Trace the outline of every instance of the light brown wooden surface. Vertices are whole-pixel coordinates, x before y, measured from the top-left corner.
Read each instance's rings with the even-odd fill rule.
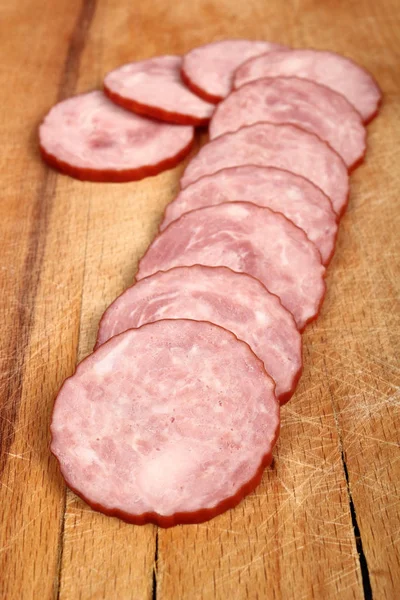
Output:
[[[0,600],[75,599],[271,599],[394,599],[400,598],[399,441],[399,344],[400,85],[400,4],[395,0],[346,2],[235,0],[182,2],[87,0],[3,0],[0,4],[0,22],[2,111],[0,235],[0,308],[3,327],[0,342]],[[132,281],[138,260],[153,236],[165,205],[173,198],[183,166],[142,182],[119,185],[85,184],[57,174],[42,164],[37,151],[37,125],[55,100],[99,86],[105,73],[119,63],[162,53],[181,53],[198,44],[228,36],[266,39],[306,47],[329,48],[350,56],[372,70],[385,93],[381,114],[369,127],[367,162],[352,175],[351,202],[341,225],[336,255],[328,271],[328,293],[320,319],[305,332],[305,369],[297,394],[282,411],[282,432],[273,463],[256,492],[235,509],[206,524],[163,530],[151,526],[135,527],[97,514],[64,488],[55,460],[48,454],[49,420],[54,397],[63,379],[72,372],[77,361],[91,351],[102,310]]]

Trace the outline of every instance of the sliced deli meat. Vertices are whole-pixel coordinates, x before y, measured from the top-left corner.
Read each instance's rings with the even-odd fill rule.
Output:
[[[296,225],[304,230],[308,237],[317,247],[321,254],[323,264],[328,264],[333,254],[338,229],[337,217],[327,196],[311,182],[291,172],[271,167],[261,167],[249,165],[223,169],[211,175],[202,177],[181,191],[167,207],[163,221],[160,227],[161,231],[183,214],[192,210],[226,202],[247,201],[282,213]]]
[[[138,328],[144,324],[165,319],[191,319],[199,321],[208,321],[231,331],[240,339],[248,343],[254,352],[264,363],[266,370],[276,383],[276,395],[281,403],[288,401],[293,394],[301,373],[302,365],[301,338],[292,315],[282,305],[278,297],[272,294],[256,279],[248,275],[236,273],[225,267],[209,267],[197,265],[189,267],[177,267],[165,272],[160,272],[139,281],[117,298],[105,312],[100,323],[96,348],[114,336],[131,328]]]
[[[184,56],[181,75],[186,85],[202,98],[210,102],[217,103],[228,95],[233,83],[233,75],[235,71],[242,63],[250,58],[270,51],[284,48],[282,46],[268,42],[236,39],[215,42],[195,48]]]
[[[188,89],[181,79],[180,72],[182,64],[182,58],[178,56],[164,55],[124,65],[107,74],[104,81],[104,91],[111,100],[128,110],[168,122],[189,125],[207,125],[215,106],[203,100]]]
[[[280,213],[245,202],[231,202],[200,209],[187,213],[174,222],[155,239],[140,262],[137,278],[139,280],[159,271],[165,271],[177,266],[190,266],[198,264],[208,266],[226,266],[237,272],[249,274],[258,279],[272,293],[279,297],[284,307],[292,313],[300,330],[317,315],[325,293],[325,269],[321,262],[321,257],[315,245],[309,240],[304,232]]]
[[[217,107],[210,124],[210,138],[212,139],[222,134],[235,131],[244,126],[263,121],[274,123],[290,123],[316,134],[330,145],[343,159],[349,168],[353,168],[361,162],[365,154],[366,142],[366,131],[360,115],[344,96],[323,85],[297,77],[276,77],[256,80],[245,85],[233,92]]]
[[[173,125],[155,121],[126,111],[114,104],[101,91],[94,91],[89,93],[76,96],[61,102],[53,107],[44,119],[39,129],[40,147],[44,160],[62,172],[82,180],[117,182],[137,180],[173,167],[189,152],[193,142],[194,127]]]
[[[326,143],[317,136],[294,125],[279,125],[268,123],[259,123],[244,127],[235,132],[222,135],[203,146],[199,152],[189,163],[181,180],[181,187],[185,188],[201,177],[212,174],[224,168],[243,165],[270,166],[288,170],[304,177],[319,187],[331,199],[334,210],[339,216],[343,213],[347,204],[349,189],[349,175],[345,164],[339,155]]]
[[[234,506],[259,483],[264,467],[271,462],[271,452],[279,432],[279,406],[274,393],[274,383],[248,345],[226,330],[209,323],[186,320],[164,320],[131,330],[113,338],[80,363],[74,375],[65,381],[56,399],[51,424],[51,449],[59,461],[62,473],[69,487],[95,509],[137,524],[150,522],[166,527],[181,523],[198,523],[209,519]]]
[[[237,88],[251,81],[265,77],[294,76],[307,79],[324,85],[343,95],[357,110],[365,123],[369,122],[377,113],[381,99],[381,92],[376,82],[370,73],[350,59],[333,52],[309,49],[298,49],[288,52],[274,51],[249,60],[241,65],[236,71],[234,79],[234,87]]]

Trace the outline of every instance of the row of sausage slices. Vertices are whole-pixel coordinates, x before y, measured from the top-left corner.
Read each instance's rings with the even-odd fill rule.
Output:
[[[181,523],[199,523],[233,507],[259,483],[279,433],[280,407],[292,397],[302,371],[302,330],[318,315],[325,293],[325,272],[334,251],[339,221],[349,197],[349,172],[363,160],[366,144],[365,124],[376,115],[381,97],[377,84],[367,72],[348,59],[330,52],[290,49],[263,41],[227,40],[194,49],[183,57],[164,56],[125,65],[106,75],[104,89],[64,100],[50,111],[40,127],[40,147],[45,161],[71,176],[98,181],[127,181],[157,173],[174,165],[190,150],[195,127],[209,124],[209,141],[188,164],[180,183],[180,191],[167,208],[158,235],[141,260],[135,283],[113,302],[101,319],[95,348],[60,389],[53,412],[51,445],[67,484],[93,508],[136,524],[151,522],[166,527]]]

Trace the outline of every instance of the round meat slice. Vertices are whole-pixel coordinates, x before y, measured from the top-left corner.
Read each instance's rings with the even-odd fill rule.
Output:
[[[190,266],[198,264],[208,266],[226,266],[237,272],[249,274],[258,279],[272,293],[277,295],[283,304],[293,315],[300,331],[308,322],[316,318],[325,293],[325,269],[321,262],[321,257],[315,245],[309,240],[304,232],[280,213],[245,202],[231,202],[192,211],[183,215],[155,239],[140,262],[137,277],[137,281],[159,271],[165,271],[177,266]]]
[[[370,73],[350,59],[332,52],[309,49],[298,49],[288,52],[276,51],[265,54],[244,63],[237,69],[234,79],[234,87],[237,88],[251,81],[265,77],[294,76],[307,79],[324,85],[343,95],[357,110],[366,124],[377,114],[381,98],[381,92],[376,82]]]
[[[109,73],[104,79],[104,90],[106,94],[112,101],[128,110],[168,122],[187,125],[206,125],[210,119],[215,107],[211,104],[203,100],[189,90],[183,83],[180,76],[182,57],[166,55],[124,65]]]
[[[249,125],[263,121],[274,123],[290,123],[316,134],[330,145],[343,159],[349,168],[355,168],[363,159],[366,147],[366,132],[359,114],[344,96],[325,86],[307,80],[294,77],[277,77],[261,79],[248,83],[232,93],[217,107],[210,124],[210,139],[226,133],[236,131],[245,125]]]
[[[172,222],[185,213],[196,209],[219,204],[224,202],[245,201],[282,213],[296,225],[304,230],[308,237],[317,247],[321,254],[323,264],[328,264],[333,254],[338,228],[336,215],[328,198],[322,191],[309,181],[300,176],[290,172],[272,167],[260,167],[248,165],[223,169],[209,176],[202,177],[179,193],[177,197],[167,207],[160,229],[162,231]]]
[[[234,333],[236,337],[246,342],[263,362],[266,370],[276,383],[276,395],[281,403],[288,401],[294,392],[302,370],[301,338],[292,315],[282,305],[277,296],[270,294],[260,282],[251,276],[236,273],[225,267],[209,267],[197,265],[189,267],[178,267],[165,272],[155,274],[138,282],[127,290],[111,304],[102,317],[99,328],[96,348],[114,336],[129,329],[139,327],[144,324],[165,319],[190,319],[210,322],[225,328]]]
[[[264,467],[271,463],[271,453],[279,432],[279,406],[274,393],[274,383],[248,345],[226,330],[209,323],[186,320],[164,320],[131,330],[111,339],[81,363],[73,376],[66,380],[56,399],[51,424],[51,449],[59,461],[62,473],[69,487],[95,509],[135,524],[153,523],[165,527],[181,523],[197,523],[205,521],[234,506],[260,482]]]
[[[245,165],[270,166],[288,170],[309,180],[320,188],[331,200],[336,214],[341,215],[344,211],[348,201],[349,185],[349,175],[345,164],[339,155],[325,142],[313,134],[293,125],[279,125],[267,123],[259,123],[244,127],[236,132],[222,135],[203,146],[199,152],[189,163],[181,180],[181,188],[185,188],[201,177],[212,174],[224,168]]]
[[[151,175],[155,175],[178,164],[190,151],[193,141],[194,131],[193,127],[173,125],[154,121],[131,113],[115,105],[101,91],[94,91],[89,93],[73,97],[61,102],[52,108],[40,126],[39,133],[41,153],[45,161],[62,172],[78,179],[105,182],[121,182],[138,180]]]
[[[285,47],[268,42],[234,39],[215,42],[195,48],[184,56],[181,74],[183,81],[196,94],[209,102],[217,103],[228,95],[232,87],[234,71],[245,61],[253,57],[274,50],[281,49]]]

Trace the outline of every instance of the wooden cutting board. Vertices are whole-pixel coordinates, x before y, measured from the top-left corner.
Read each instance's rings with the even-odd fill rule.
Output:
[[[1,100],[0,303],[2,330],[0,341],[1,392],[0,417],[0,596],[1,600],[180,599],[396,599],[400,598],[399,445],[399,345],[400,79],[400,4],[395,0],[325,0],[195,0],[191,2],[84,0],[1,0]],[[57,174],[41,163],[37,146],[37,126],[51,105],[67,96],[99,87],[106,72],[124,62],[164,53],[182,53],[196,45],[225,37],[260,38],[300,47],[324,48],[339,51],[371,69],[385,93],[381,116],[368,127],[368,152],[365,164],[351,176],[351,202],[342,223],[335,257],[329,269],[327,297],[320,318],[304,334],[305,371],[295,397],[282,411],[282,432],[273,463],[258,489],[237,508],[206,524],[162,530],[153,526],[135,527],[95,513],[66,489],[49,450],[49,421],[54,397],[62,381],[92,348],[99,318],[106,306],[133,280],[138,260],[153,237],[165,206],[174,197],[183,166],[137,183],[108,185],[80,182]]]

